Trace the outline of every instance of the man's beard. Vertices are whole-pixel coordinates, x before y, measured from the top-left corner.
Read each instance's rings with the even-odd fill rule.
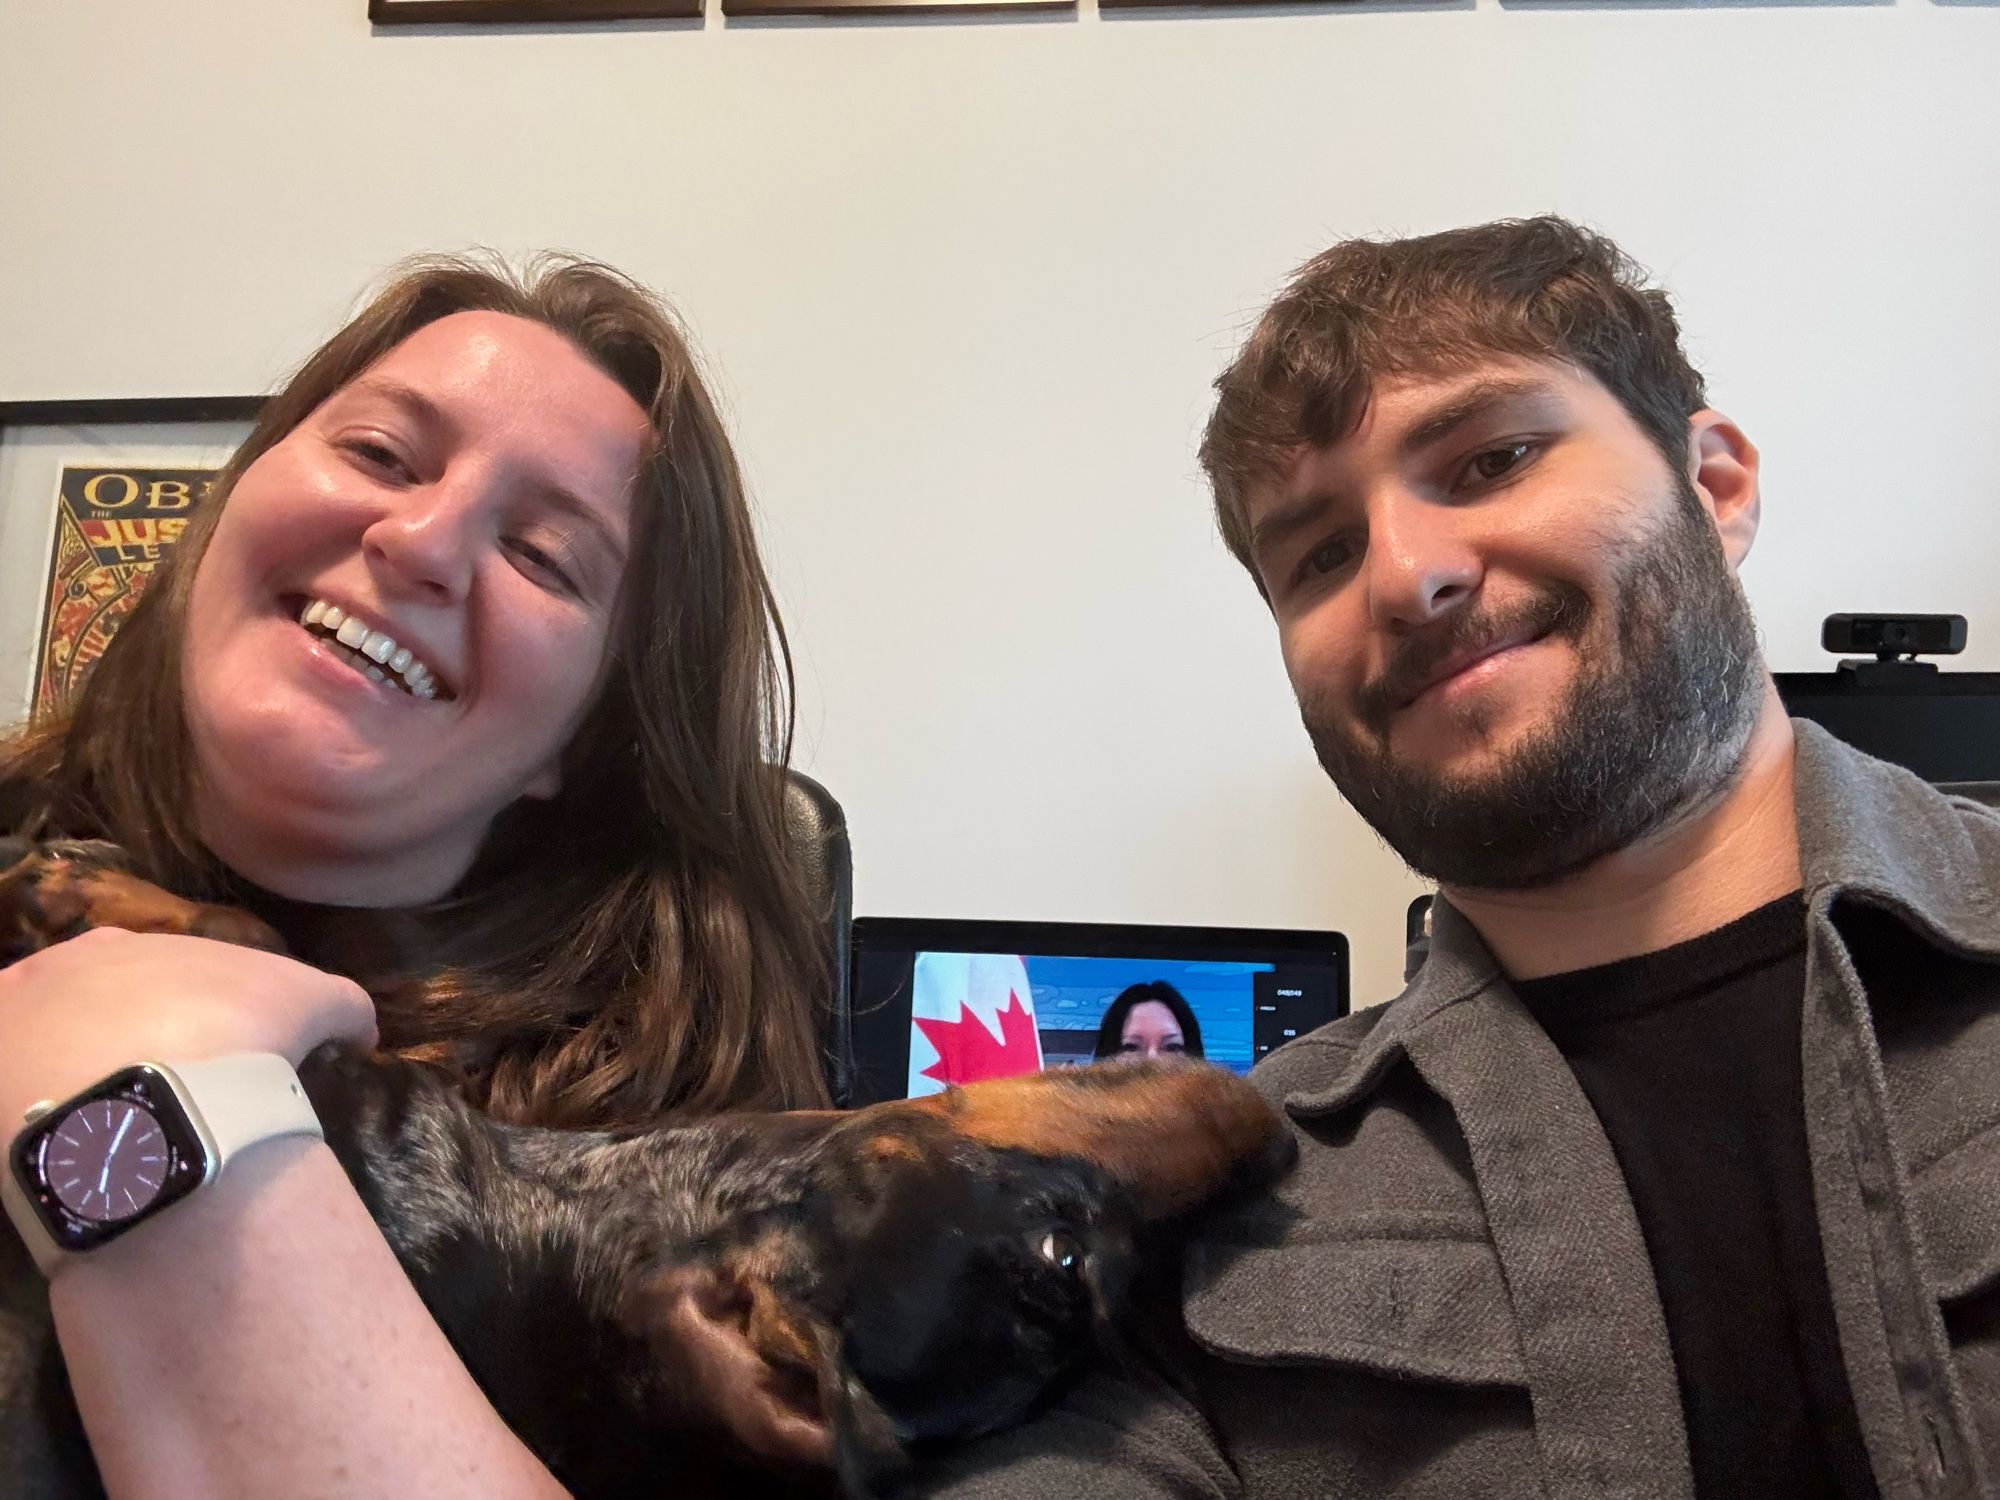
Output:
[[[1610,630],[1590,630],[1599,613],[1574,586],[1555,586],[1508,610],[1464,612],[1406,643],[1382,674],[1359,693],[1359,714],[1350,716],[1324,697],[1301,697],[1301,712],[1323,767],[1353,807],[1415,871],[1448,886],[1518,891],[1550,885],[1652,834],[1722,790],[1739,768],[1760,708],[1763,672],[1749,605],[1692,488],[1684,478],[1670,518],[1638,545],[1612,583]],[[1492,771],[1461,776],[1399,761],[1389,746],[1389,726],[1394,714],[1449,658],[1517,632],[1567,639],[1578,650],[1579,668],[1567,695]]]

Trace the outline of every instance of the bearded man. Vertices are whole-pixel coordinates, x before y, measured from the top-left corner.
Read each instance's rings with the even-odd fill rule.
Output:
[[[1295,1124],[1301,1162],[1286,1185],[1194,1246],[1178,1302],[1147,1351],[1085,1379],[1062,1406],[946,1483],[952,1495],[1347,1497],[1977,1497],[2000,1488],[2000,820],[1784,716],[1737,575],[1760,518],[1758,450],[1706,397],[1667,300],[1609,240],[1546,217],[1328,250],[1301,269],[1224,375],[1202,450],[1223,535],[1268,602],[1308,733],[1338,790],[1411,866],[1440,884],[1429,958],[1403,995],[1280,1049],[1254,1075]]]

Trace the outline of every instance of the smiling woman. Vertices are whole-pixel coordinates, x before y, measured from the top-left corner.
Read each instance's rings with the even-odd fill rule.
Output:
[[[465,310],[421,327],[244,468],[217,522],[189,597],[183,677],[192,739],[204,776],[197,796],[205,843],[234,869],[285,895],[352,905],[429,901],[458,882],[500,810],[523,796],[547,801],[561,792],[560,757],[601,688],[648,421],[638,402],[560,333],[510,314]],[[406,652],[394,684],[384,669]]]
[[[522,281],[466,260],[415,265],[304,365],[259,423],[72,711],[34,728],[0,763],[0,822],[121,843],[143,875],[198,899],[248,901],[313,958],[327,942],[389,960],[357,975],[377,998],[386,1042],[450,1054],[505,1113],[561,1124],[640,1119],[674,1106],[810,1104],[821,1090],[813,1011],[826,978],[787,852],[777,776],[789,748],[789,664],[731,449],[680,332],[650,295],[603,267],[549,259]]]
[[[823,1104],[818,1015],[831,981],[786,843],[780,770],[789,756],[789,662],[731,446],[675,320],[653,296],[607,267],[550,257],[520,273],[467,259],[431,259],[408,267],[277,394],[75,703],[0,745],[0,834],[111,840],[140,875],[191,899],[251,907],[282,935],[300,962],[189,938],[92,935],[0,970],[0,1137],[34,1099],[63,1096],[143,1057],[183,1063],[248,1051],[299,1059],[322,1040],[356,1036],[437,1064],[501,1120],[606,1127],[687,1111]],[[264,1144],[165,1220],[91,1253],[51,1282],[55,1329],[111,1493],[293,1493],[342,1466],[380,1469],[396,1488],[538,1493],[546,1484],[454,1360],[326,1149],[296,1137]],[[0,1236],[0,1326],[24,1307],[18,1246]],[[0,1385],[0,1448],[14,1450],[18,1395]],[[360,1390],[338,1370],[398,1370]],[[145,1382],[142,1371],[172,1366],[175,1390]]]

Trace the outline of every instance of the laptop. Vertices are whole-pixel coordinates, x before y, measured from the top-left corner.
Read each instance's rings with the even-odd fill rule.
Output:
[[[1277,1047],[1349,1012],[1348,940],[1334,931],[865,917],[854,921],[850,971],[856,1104],[916,1096],[987,1078],[1164,1052],[1194,1055],[1242,1073]]]

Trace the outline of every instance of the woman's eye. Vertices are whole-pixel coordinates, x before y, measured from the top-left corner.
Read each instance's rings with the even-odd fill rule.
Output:
[[[535,570],[544,575],[563,592],[576,593],[576,585],[562,563],[551,553],[532,541],[516,538],[508,544],[515,554]]]
[[[1073,1275],[1081,1271],[1084,1257],[1083,1249],[1075,1237],[1065,1230],[1058,1229],[1045,1232],[1036,1248],[1042,1258],[1057,1269]]]
[[[345,445],[348,452],[370,467],[406,480],[414,477],[412,469],[394,449],[381,442],[364,438],[349,439]]]
[[[1522,463],[1533,450],[1533,445],[1523,442],[1487,450],[1474,456],[1468,466],[1476,477],[1490,481],[1502,478]]]

